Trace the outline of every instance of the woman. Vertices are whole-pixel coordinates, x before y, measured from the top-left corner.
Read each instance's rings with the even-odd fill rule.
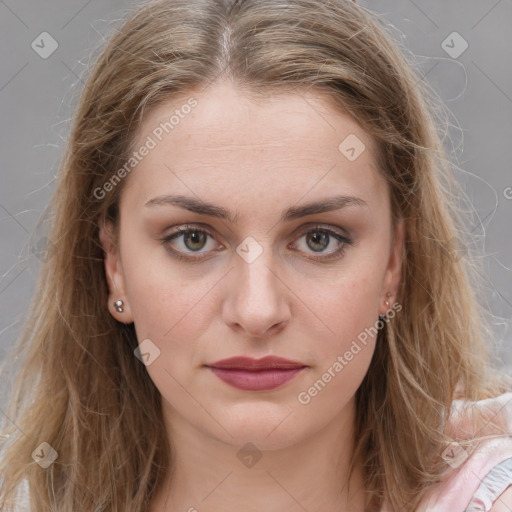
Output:
[[[500,510],[512,504],[512,405],[511,382],[489,366],[484,315],[475,297],[474,267],[458,253],[461,219],[453,200],[449,166],[426,103],[429,96],[396,46],[363,8],[350,1],[265,1],[161,0],[144,4],[113,35],[95,64],[81,98],[53,200],[52,244],[20,345],[27,355],[8,413],[14,423],[5,424],[0,508],[10,510],[12,493],[25,481],[33,510],[110,510],[162,512],[184,510],[392,511],[449,510]]]

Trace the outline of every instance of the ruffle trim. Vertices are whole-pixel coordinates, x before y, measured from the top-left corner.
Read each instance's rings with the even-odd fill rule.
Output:
[[[512,484],[512,457],[511,457],[494,466],[482,481],[465,512],[488,512],[501,494]]]

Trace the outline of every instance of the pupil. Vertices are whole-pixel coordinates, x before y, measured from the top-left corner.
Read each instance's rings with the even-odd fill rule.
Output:
[[[203,247],[201,243],[202,241],[204,246],[204,244],[205,234],[196,232],[190,232],[185,238],[185,243],[189,249],[199,249]],[[190,240],[192,241],[192,245],[197,244],[201,245],[201,247],[193,247],[195,246],[190,247],[190,244],[186,242],[188,241]]]
[[[328,239],[329,235],[325,233],[318,233],[318,232],[314,234],[309,236],[309,241],[313,241],[313,244],[318,245],[316,246],[320,245],[320,249],[315,249],[314,247],[310,247],[314,250],[318,252],[328,246]]]

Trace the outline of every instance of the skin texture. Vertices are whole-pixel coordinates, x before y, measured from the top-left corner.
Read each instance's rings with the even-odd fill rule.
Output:
[[[512,509],[512,487],[510,487],[505,491],[503,492],[490,510],[490,512],[510,512]]]
[[[347,489],[347,462],[353,446],[354,396],[367,371],[375,347],[375,337],[305,406],[296,399],[347,351],[357,336],[387,311],[386,300],[393,304],[400,278],[403,224],[393,233],[388,189],[375,164],[374,143],[353,118],[338,111],[319,93],[279,94],[264,102],[255,102],[229,82],[217,82],[206,89],[168,102],[147,113],[140,128],[136,148],[143,144],[155,128],[193,95],[199,104],[130,172],[121,195],[119,248],[110,241],[108,224],[99,231],[105,254],[105,269],[110,291],[108,309],[119,322],[134,322],[139,343],[149,338],[161,353],[146,369],[163,397],[163,412],[176,459],[175,479],[153,500],[151,512],[203,509],[213,512],[229,509],[257,511],[364,510],[360,465]],[[241,391],[223,382],[203,365],[238,354],[258,358],[268,355],[282,356],[309,366],[297,378],[272,391]],[[153,197],[177,194],[213,203],[237,214],[236,223],[165,204],[145,206]],[[367,203],[281,222],[281,211],[336,195],[355,196]],[[328,259],[341,245],[332,235],[324,242],[307,234],[318,224],[352,240],[340,257]],[[348,160],[337,147],[350,134],[355,134],[367,147],[355,161]],[[211,233],[206,239],[188,239],[183,235],[164,244],[159,240],[187,223]],[[248,237],[254,237],[263,252],[249,264],[235,250]],[[244,465],[236,453],[250,441],[262,456],[251,468]],[[177,260],[165,247],[198,258],[194,261]],[[117,312],[112,304],[119,299],[124,300],[124,312]]]

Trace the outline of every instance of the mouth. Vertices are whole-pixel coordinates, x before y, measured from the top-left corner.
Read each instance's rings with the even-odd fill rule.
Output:
[[[293,379],[305,370],[307,366],[298,362],[274,356],[268,356],[261,359],[255,359],[244,357],[236,357],[222,360],[205,366],[211,370],[213,374],[226,383],[239,389],[251,391],[261,391],[275,389],[284,385]]]

